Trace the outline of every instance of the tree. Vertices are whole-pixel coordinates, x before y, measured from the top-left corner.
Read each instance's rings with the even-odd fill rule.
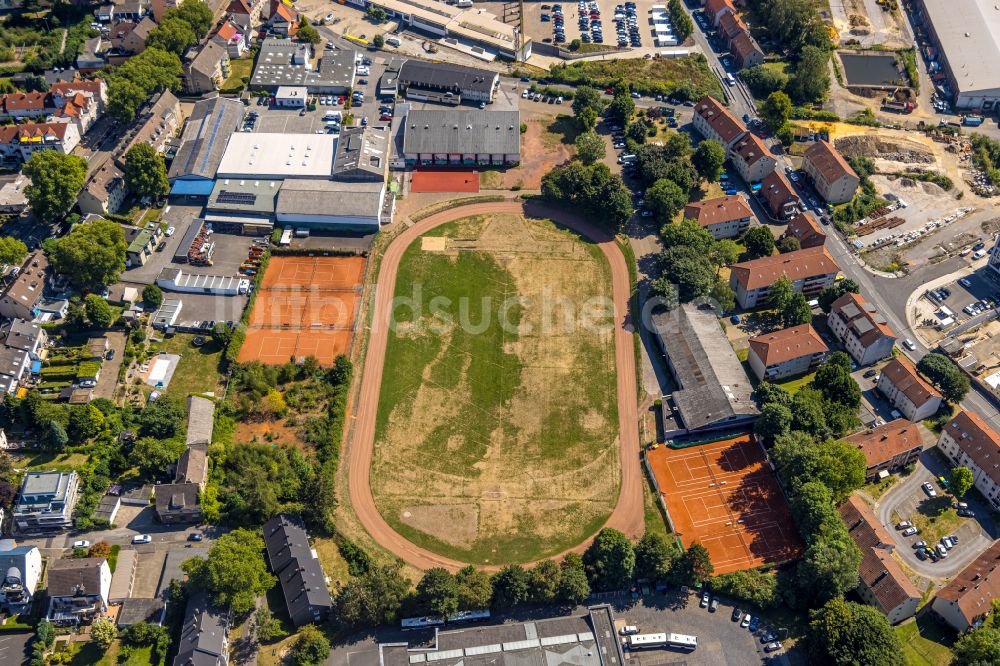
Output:
[[[157,201],[166,197],[169,187],[165,165],[163,158],[150,144],[140,143],[133,147],[127,152],[124,173],[126,185],[130,191],[140,199],[147,199],[151,201]]]
[[[853,371],[853,362],[847,352],[843,351],[836,351],[831,353],[824,362],[824,365],[835,366],[839,367],[849,373]]]
[[[604,139],[591,130],[582,133],[576,138],[575,143],[578,158],[586,165],[590,165],[603,159],[606,154],[606,144]]]
[[[92,404],[73,405],[70,409],[68,428],[74,439],[81,442],[88,440],[98,434],[104,424],[105,420],[103,413]]]
[[[806,297],[801,292],[795,292],[791,297],[782,310],[781,314],[782,318],[782,325],[787,328],[809,323],[811,322],[812,316],[811,308]]]
[[[742,70],[739,76],[757,98],[764,98],[773,92],[784,89],[788,82],[788,76],[782,71],[761,65]]]
[[[572,104],[572,109],[578,125],[582,131],[587,131],[592,130],[596,124],[597,118],[604,108],[604,103],[600,91],[590,86],[580,86],[576,91]]]
[[[107,329],[112,325],[114,315],[112,309],[105,299],[99,295],[94,293],[90,293],[84,299],[85,310],[88,319],[93,327],[100,329]]]
[[[825,362],[817,371],[812,383],[813,388],[819,390],[828,400],[841,403],[856,409],[860,404],[861,398],[861,390],[857,383],[851,375],[849,370],[835,363]]]
[[[49,450],[56,451],[61,451],[69,442],[69,437],[64,427],[57,421],[51,419],[44,428],[43,443]]]
[[[669,0],[668,5],[668,10],[673,28],[679,42],[683,42],[692,34],[694,27],[693,22],[690,16],[685,10],[680,0]]]
[[[764,406],[761,410],[761,414],[754,426],[755,433],[763,439],[768,444],[774,442],[776,438],[789,432],[792,424],[792,414],[790,409],[783,404],[772,403]]]
[[[724,279],[716,277],[715,281],[709,294],[709,298],[713,300],[722,312],[732,311],[736,305],[736,294]]]
[[[761,407],[771,404],[780,404],[789,407],[792,405],[793,397],[784,387],[766,382],[762,382],[757,388],[755,392],[756,397]]]
[[[542,560],[529,571],[529,585],[532,602],[543,604],[552,602],[556,598],[561,578],[561,570],[558,564],[552,560]]]
[[[670,572],[676,553],[672,546],[659,533],[647,532],[635,547],[635,574],[637,578],[653,580],[653,581],[666,579]]]
[[[843,533],[837,538],[820,538],[810,545],[797,568],[797,576],[798,588],[803,598],[811,599],[811,604],[823,603],[842,596],[857,586],[858,582],[861,553],[857,546],[847,534]]]
[[[200,38],[206,35],[213,22],[213,12],[209,5],[200,0],[186,0],[183,4],[164,13],[164,19],[172,17],[176,17],[188,23],[198,38]]]
[[[835,500],[840,501],[865,482],[866,464],[864,453],[849,443],[837,440],[816,440],[805,432],[793,431],[785,435],[778,437],[771,451],[771,458],[784,485],[794,493],[804,482],[819,481],[829,488]],[[810,392],[810,389],[801,389],[795,399],[804,392]]]
[[[273,615],[267,606],[262,606],[256,610],[255,618],[257,629],[257,635],[261,642],[266,643],[271,643],[287,636],[287,632],[283,628],[280,620]]]
[[[222,347],[227,347],[232,339],[233,333],[228,324],[219,320],[213,327],[211,333],[213,340]]]
[[[699,585],[708,581],[714,571],[707,549],[699,543],[695,542],[675,561],[673,576],[676,581],[689,585]]]
[[[635,111],[635,104],[627,90],[620,94],[616,93],[606,112],[606,117],[613,122],[619,125],[624,126],[628,125]]]
[[[188,575],[194,586],[209,591],[215,603],[221,606],[229,605],[236,615],[245,615],[254,609],[256,598],[263,594],[275,584],[276,580],[268,571],[263,557],[264,541],[258,532],[239,528],[217,539],[209,550],[207,559],[192,559],[182,563],[182,568]]]
[[[821,101],[825,96],[829,88],[830,83],[828,65],[830,56],[829,52],[811,45],[803,46],[800,59],[787,86],[788,93],[797,103],[803,104]]]
[[[770,287],[768,301],[768,307],[782,312],[791,301],[794,293],[791,281],[786,275],[781,275]]]
[[[661,233],[662,244],[665,249],[681,246],[691,247],[700,254],[708,256],[716,246],[711,234],[693,220],[686,219],[677,224],[667,224],[661,228]]]
[[[176,16],[165,16],[156,27],[149,34],[146,41],[147,47],[160,49],[167,52],[182,56],[187,49],[197,42],[198,38],[195,34],[190,24]]]
[[[952,662],[953,666],[983,666],[1000,663],[1000,630],[988,624],[964,634],[956,641],[952,649],[954,657]]]
[[[802,534],[809,540],[818,535],[824,526],[839,528],[840,517],[833,503],[832,493],[824,484],[818,481],[807,481],[799,487],[798,491],[790,496],[790,508],[796,524]]]
[[[162,439],[154,437],[141,437],[134,444],[132,449],[127,458],[130,465],[138,468],[140,473],[144,478],[153,480],[163,475],[166,470],[177,462],[186,448],[184,442],[171,439]]]
[[[103,650],[107,650],[111,644],[117,637],[118,633],[114,622],[104,617],[100,617],[91,624],[91,640]]]
[[[801,249],[801,244],[799,240],[793,236],[785,234],[779,238],[776,244],[778,250],[781,254],[797,251]]]
[[[781,593],[778,576],[773,571],[762,571],[758,569],[753,569],[732,572],[713,577],[710,583],[711,589],[719,594],[744,600],[763,609],[775,608],[781,604]]]
[[[712,288],[715,282],[715,269],[709,257],[699,252],[693,246],[677,246],[669,248],[660,254],[662,276],[668,283],[677,285],[678,296],[683,303],[706,296]]]
[[[308,21],[305,17],[301,17],[299,28],[296,34],[296,38],[300,40],[314,45],[320,43],[322,38],[316,29],[308,23]]]
[[[416,588],[416,596],[419,603],[426,608],[429,614],[436,617],[445,618],[457,612],[459,608],[459,585],[454,576],[444,568],[436,567],[426,571]]]
[[[653,211],[660,223],[668,223],[685,205],[688,199],[686,193],[675,183],[664,178],[659,180],[646,190],[645,197],[646,206]]]
[[[962,466],[958,466],[951,469],[948,481],[948,490],[956,497],[960,499],[972,488],[974,482],[972,472],[968,467]]]
[[[754,259],[772,255],[775,245],[775,239],[769,227],[765,226],[758,226],[748,229],[744,234],[742,240],[745,247],[748,259]]]
[[[374,626],[392,623],[396,621],[403,600],[410,590],[410,581],[400,573],[401,563],[372,568],[357,577],[352,577],[335,598],[336,616],[339,622],[349,627]]]
[[[170,395],[166,395],[147,405],[139,415],[140,435],[161,439],[167,439],[171,438],[180,431],[186,416],[185,406],[177,399]]]
[[[151,656],[154,663],[158,663],[165,658],[170,646],[170,630],[165,626],[141,622],[129,625],[122,633],[122,642],[126,647],[137,648],[147,646],[152,647]]]
[[[137,115],[139,110],[147,99],[145,90],[138,84],[126,78],[116,77],[109,82],[107,91],[108,99],[108,109],[112,116],[125,123],[131,123]]]
[[[58,223],[74,204],[77,196],[84,186],[87,172],[87,161],[78,156],[65,154],[56,150],[40,150],[34,152],[29,160],[23,166],[22,172],[31,179],[31,185],[25,188],[25,195],[35,215],[46,223]]]
[[[740,254],[740,247],[736,242],[730,239],[722,239],[712,244],[710,254],[715,265],[719,267],[731,265],[737,262]]]
[[[571,604],[581,604],[590,596],[590,585],[580,556],[574,553],[570,553],[564,559],[560,566],[561,570],[560,582],[557,591],[557,598]]]
[[[75,283],[85,287],[102,287],[117,281],[120,274],[125,268],[125,254],[127,246],[121,225],[109,220],[99,219],[89,223],[79,225],[66,235],[50,241],[46,245],[50,260],[57,272],[64,273]],[[54,151],[44,151],[44,153],[54,153]]]
[[[926,377],[933,384],[940,389],[944,398],[953,404],[959,404],[971,388],[968,376],[952,361],[947,357],[941,354],[932,352],[925,355],[917,365],[917,370]]]
[[[308,624],[301,628],[291,648],[290,653],[292,663],[296,666],[320,666],[329,656],[331,648],[329,641],[316,625]]]
[[[507,565],[492,577],[492,585],[493,589],[492,602],[493,606],[500,609],[509,608],[525,603],[530,597],[530,580],[528,572],[519,565]]]
[[[709,138],[700,142],[691,157],[691,161],[700,177],[710,182],[716,181],[720,177],[725,159],[725,149],[717,142]]]
[[[810,652],[819,663],[827,663],[837,666],[895,666],[903,663],[902,646],[887,617],[873,607],[834,598],[818,609],[811,611],[808,635]]]
[[[367,9],[367,15],[370,20],[377,24],[384,23],[388,17],[384,9],[373,5],[370,5]]]
[[[492,586],[489,576],[484,572],[470,565],[458,571],[456,577],[458,584],[458,601],[460,610],[481,610],[489,608],[492,595]]]
[[[759,115],[769,126],[773,130],[783,126],[788,121],[791,114],[792,106],[791,100],[787,94],[781,91],[776,91],[769,94],[765,101],[759,108]]]
[[[117,68],[102,70],[102,74],[108,82],[108,105],[110,113],[126,124],[134,119],[140,107],[155,93],[166,89],[179,90],[182,67],[178,55],[162,49],[149,46],[141,53],[130,58]]]
[[[385,41],[383,36],[380,32],[373,37],[373,45],[377,48],[383,48]]]
[[[142,301],[145,309],[150,310],[156,310],[161,306],[163,299],[163,294],[161,288],[155,284],[149,284],[144,287],[142,291]]]
[[[11,236],[4,236],[0,238],[0,264],[15,265],[21,265],[29,254],[26,245],[21,241]]]
[[[624,589],[632,579],[635,567],[635,554],[632,544],[622,532],[611,528],[604,528],[598,534],[583,555],[583,562],[592,586],[599,591],[607,591]]]

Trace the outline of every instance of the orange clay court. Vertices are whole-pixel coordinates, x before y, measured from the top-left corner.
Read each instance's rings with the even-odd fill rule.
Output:
[[[316,357],[322,366],[330,366],[339,354],[348,353],[352,338],[365,267],[365,259],[361,257],[286,257],[276,256],[271,258],[258,291],[243,345],[238,360],[242,362],[256,360],[266,364],[284,364],[292,358],[299,359],[312,355]]]
[[[472,193],[479,192],[480,177],[478,171],[464,170],[416,170],[411,177],[410,191],[416,193],[449,193],[453,192]]]
[[[696,542],[701,543],[708,551],[717,574],[788,561],[801,555],[804,545],[792,521],[790,510],[761,447],[750,434],[733,439],[681,449],[662,447],[648,452],[648,461],[674,529],[685,548]]]

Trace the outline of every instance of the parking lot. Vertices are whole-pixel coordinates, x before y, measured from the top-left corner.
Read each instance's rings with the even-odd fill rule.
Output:
[[[34,634],[30,632],[26,633],[8,633],[0,634],[0,663],[11,665],[29,663],[31,654],[29,647]]]

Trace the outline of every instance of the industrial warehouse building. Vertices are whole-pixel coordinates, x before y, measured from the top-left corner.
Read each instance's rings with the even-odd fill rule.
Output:
[[[207,197],[212,192],[215,176],[227,145],[242,120],[245,107],[239,100],[217,97],[197,102],[185,126],[180,146],[168,172],[168,179],[171,185],[170,194],[174,196]]]
[[[947,90],[957,108],[991,110],[1000,102],[1000,70],[995,64],[1000,61],[1000,15],[995,0],[954,0],[948,3],[937,0],[916,0],[917,16],[937,49],[936,60],[947,82]]]
[[[489,103],[493,102],[499,83],[499,74],[488,70],[445,63],[434,63],[411,59],[404,62],[397,77],[397,87],[407,98],[447,103],[457,105],[464,101],[484,102]]]
[[[311,45],[278,38],[268,37],[261,45],[250,84],[253,89],[277,92],[283,87],[305,87],[309,93],[342,94],[353,84],[355,69],[355,54],[353,50],[341,49],[323,52],[314,66]]]
[[[326,180],[313,180],[295,179],[284,182],[278,195],[276,210],[276,221],[297,227],[375,232],[381,225],[390,221],[392,196],[387,203],[385,182],[348,183]]]
[[[520,163],[520,120],[518,111],[455,110],[412,110],[406,115],[403,142],[403,153],[406,166],[446,165],[485,166],[508,166]]]
[[[215,172],[216,178],[247,179],[327,178],[332,176],[338,136],[326,134],[255,133],[233,133]]]

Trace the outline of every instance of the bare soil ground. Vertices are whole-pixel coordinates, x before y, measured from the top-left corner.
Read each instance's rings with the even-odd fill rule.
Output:
[[[509,169],[503,174],[503,187],[509,188],[520,184],[524,190],[538,190],[543,176],[555,166],[568,161],[576,151],[573,144],[564,140],[564,135],[559,133],[553,126],[559,122],[555,116],[545,114],[534,116],[522,116],[528,129],[522,137],[521,156],[522,162],[517,168]]]
[[[412,285],[422,281],[424,297],[468,298],[467,318],[472,325],[508,312],[514,329],[493,323],[478,333],[455,323],[432,330],[437,321],[426,310],[389,334],[371,485],[379,511],[394,528],[420,546],[466,561],[487,564],[534,560],[580,542],[610,515],[618,496],[620,482],[616,422],[614,335],[608,306],[611,296],[609,267],[596,247],[549,223],[507,214],[462,219],[435,230],[404,254],[395,293],[412,294]]]

